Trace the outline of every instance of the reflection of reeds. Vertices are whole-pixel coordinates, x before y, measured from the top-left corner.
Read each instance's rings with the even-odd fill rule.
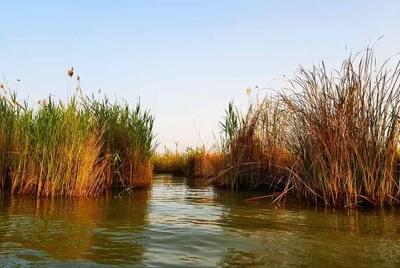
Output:
[[[109,265],[132,265],[141,261],[145,248],[140,242],[140,237],[145,230],[148,223],[148,204],[150,192],[146,191],[137,191],[134,196],[119,198],[88,198],[80,199],[16,197],[0,199],[0,209],[2,213],[2,220],[0,224],[0,244],[7,243],[15,244],[21,249],[29,249],[41,252],[55,261],[64,261],[89,260],[97,263]],[[123,234],[128,239],[121,239],[121,234]],[[0,255],[2,250],[0,245]]]
[[[113,187],[118,189],[130,187],[147,187],[151,184],[152,169],[150,160],[153,150],[153,136],[152,132],[153,118],[148,112],[143,112],[139,104],[133,110],[127,105],[110,104],[106,98],[103,102],[93,99],[84,99],[80,102],[74,97],[66,104],[54,102],[51,98],[41,101],[37,110],[30,109],[26,103],[22,107],[16,100],[15,94],[5,92],[0,94],[0,185],[2,190],[6,189],[15,194],[23,194],[37,196],[91,196],[101,194]]]
[[[400,253],[398,246],[398,213],[386,209],[366,210],[324,208],[314,207],[308,209],[288,202],[286,208],[272,209],[265,209],[265,204],[259,207],[255,206],[251,209],[237,201],[226,207],[221,215],[222,229],[227,237],[241,237],[258,242],[256,247],[244,246],[237,239],[232,247],[226,247],[219,261],[219,265],[224,267],[247,266],[264,267],[266,262],[270,266],[299,266],[299,263],[306,267],[334,267],[341,266],[349,260],[349,266],[356,260],[358,265],[367,267],[374,263],[378,266],[394,266]]]
[[[92,228],[95,228],[98,222],[105,218],[104,204],[105,199],[80,199],[76,200],[66,199],[34,199],[27,197],[7,199],[2,208],[3,213],[2,218],[3,223],[15,226],[0,234],[0,243],[14,243],[22,247],[40,251],[45,253],[57,260],[69,260],[82,259],[85,253],[89,251],[94,244]]]

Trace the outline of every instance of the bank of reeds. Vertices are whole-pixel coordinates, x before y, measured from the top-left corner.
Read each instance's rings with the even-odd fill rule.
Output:
[[[400,195],[398,166],[399,156],[400,74],[399,64],[390,67],[388,61],[379,66],[371,50],[367,51],[362,57],[350,58],[344,62],[342,68],[337,72],[329,73],[323,64],[310,70],[301,69],[297,77],[291,81],[293,93],[282,97],[291,114],[290,119],[291,130],[288,140],[292,152],[297,156],[287,185],[298,198],[332,206],[351,207],[359,205],[381,206],[398,204]]]
[[[55,102],[50,98],[40,101],[39,106],[31,109],[27,104],[21,105],[13,94],[4,90],[0,95],[0,169],[1,189],[15,194],[28,195],[39,197],[46,196],[92,196],[102,194],[112,189],[122,190],[129,187],[147,187],[151,184],[152,169],[150,160],[153,149],[153,136],[152,131],[153,117],[147,112],[143,112],[139,104],[135,109],[131,109],[126,105],[109,104],[106,99],[102,102],[93,100],[89,101],[73,97],[68,103]]]
[[[207,151],[203,145],[202,147],[188,148],[183,152],[177,151],[179,150],[172,151],[166,148],[164,153],[159,153],[155,155],[153,159],[154,171],[158,173],[172,174],[180,176],[201,178],[203,179],[215,176],[222,166],[222,155],[216,152]]]
[[[14,129],[16,126],[16,120],[18,116],[19,108],[14,109],[12,102],[15,98],[15,95],[9,95],[10,99],[6,99],[4,95],[5,91],[6,90],[2,84],[0,84],[0,148],[0,189],[4,189],[5,187],[9,187],[10,166],[11,162],[11,156],[9,152],[13,151],[12,150],[12,141]]]
[[[93,98],[87,98],[83,105],[86,111],[94,117],[95,124],[97,128],[102,130],[102,141],[101,156],[108,160],[106,165],[105,172],[113,188],[119,189],[128,187],[143,188],[150,186],[151,182],[153,168],[150,160],[155,149],[154,142],[153,128],[154,118],[148,111],[143,111],[139,102],[133,109],[127,104],[122,104],[110,103],[107,98],[99,99]]]
[[[224,168],[220,168],[218,175],[212,179],[212,185],[223,188],[230,188],[235,190],[244,189],[266,189],[269,191],[277,191],[283,187],[287,173],[287,168],[292,164],[292,158],[291,153],[287,150],[286,137],[288,128],[286,119],[287,113],[279,100],[265,98],[252,105],[242,114],[230,103],[226,112],[225,120],[221,124],[222,134],[221,153],[224,157]]]
[[[353,207],[363,205],[382,206],[400,204],[399,155],[400,63],[392,65],[387,61],[379,66],[371,50],[367,50],[364,55],[346,59],[339,71],[328,72],[324,64],[316,66],[309,70],[301,68],[295,78],[290,80],[291,90],[281,94],[276,99],[267,99],[252,106],[242,115],[230,105],[225,121],[222,125],[225,144],[222,150],[228,160],[220,174],[212,179],[214,184],[235,189],[252,189],[264,184],[272,186],[268,188],[275,200],[283,201],[289,196],[294,196],[303,201],[337,207]]]

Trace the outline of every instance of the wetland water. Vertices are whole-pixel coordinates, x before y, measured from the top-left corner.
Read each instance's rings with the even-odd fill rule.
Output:
[[[365,210],[335,211],[288,205],[284,208],[276,208],[266,201],[248,202],[243,200],[256,194],[217,192],[212,189],[193,185],[186,179],[167,176],[157,176],[154,180],[152,190],[136,192],[129,197],[72,200],[35,200],[31,198],[3,198],[0,202],[0,267],[31,266],[53,266],[90,267],[94,266],[179,267],[279,267],[283,266],[312,267],[400,267],[400,214],[394,210]]]

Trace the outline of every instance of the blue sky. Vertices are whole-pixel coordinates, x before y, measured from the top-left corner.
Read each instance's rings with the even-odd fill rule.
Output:
[[[156,130],[159,142],[173,148],[175,141],[179,141],[180,148],[190,145],[209,144],[213,143],[213,135],[229,101],[233,100],[243,107],[248,101],[245,91],[246,87],[274,88],[279,89],[283,76],[292,77],[299,65],[308,66],[324,59],[330,67],[338,67],[343,58],[351,52],[357,52],[374,43],[381,35],[385,37],[375,44],[377,55],[383,59],[400,51],[400,34],[399,1],[181,1],[2,1],[0,9],[0,75],[15,88],[20,96],[33,101],[51,94],[64,100],[71,85],[66,76],[66,70],[72,65],[81,77],[81,84],[87,94],[100,90],[112,98],[122,99],[134,104],[140,96],[142,104],[156,114]],[[273,91],[265,90],[267,94]]]

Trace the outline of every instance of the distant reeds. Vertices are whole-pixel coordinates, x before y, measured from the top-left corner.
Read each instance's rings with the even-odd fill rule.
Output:
[[[72,98],[68,103],[55,102],[50,98],[41,101],[37,109],[29,108],[26,103],[22,106],[18,103],[14,93],[4,91],[0,96],[0,177],[1,189],[16,194],[30,195],[38,197],[47,196],[92,196],[102,194],[111,189],[120,189],[140,187],[148,187],[151,182],[152,169],[150,159],[154,149],[152,129],[153,117],[147,112],[143,112],[139,104],[135,109],[130,109],[128,105],[109,104],[106,98],[102,101]]]
[[[190,172],[191,150],[189,149],[185,152],[178,152],[178,150],[173,151],[166,148],[163,153],[156,153],[153,158],[154,173],[165,174],[171,174],[179,176],[189,176]]]
[[[153,158],[154,172],[159,173],[172,174],[180,176],[203,178],[208,178],[216,175],[221,166],[222,160],[221,154],[215,152],[207,151],[203,145],[202,147],[188,148],[183,152],[179,152],[178,150],[172,151],[166,148],[164,153],[155,154]]]

